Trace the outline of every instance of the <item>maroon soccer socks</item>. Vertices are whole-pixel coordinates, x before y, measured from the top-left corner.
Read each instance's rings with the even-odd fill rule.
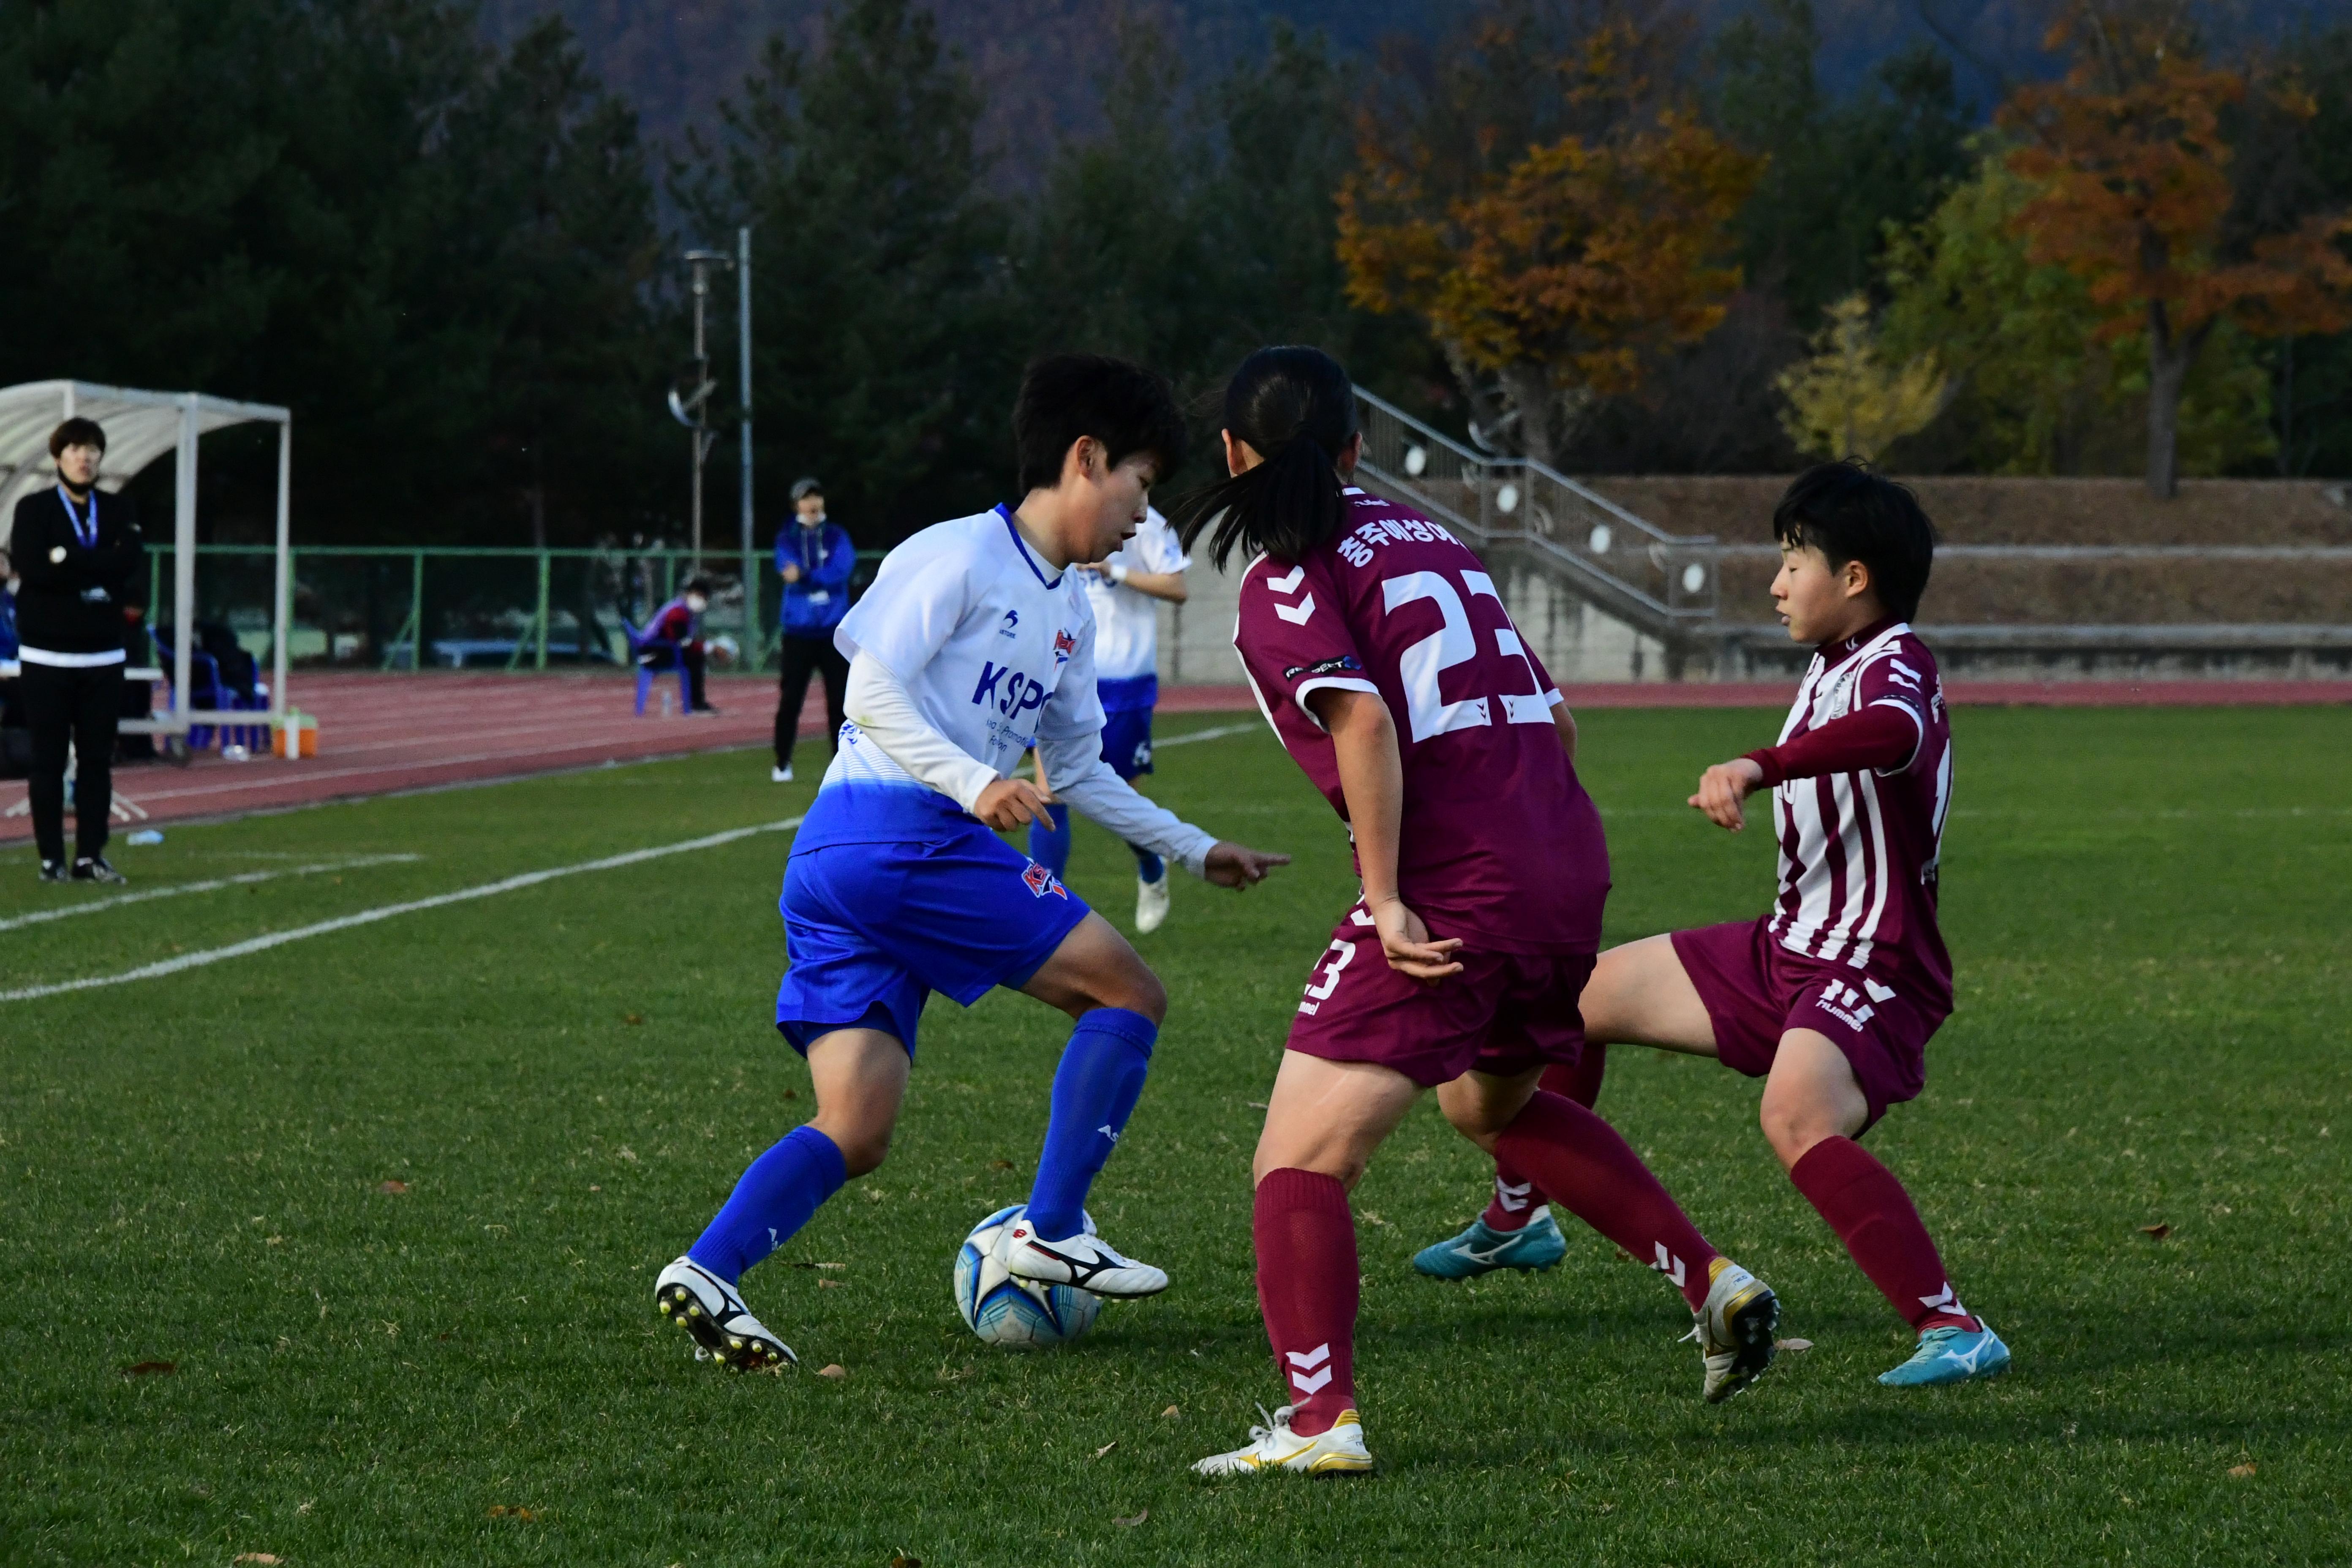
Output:
[[[1480,1219],[1490,1231],[1507,1234],[1523,1227],[1536,1208],[1549,1202],[1545,1194],[1524,1173],[1497,1160],[1496,1195]],[[1606,1068],[1606,1047],[1587,1043],[1574,1066],[1556,1064],[1547,1068],[1539,1081],[1540,1089],[1564,1097],[1589,1110],[1595,1104]]]
[[[1975,1332],[1982,1325],[1966,1311],[1948,1281],[1939,1254],[1903,1185],[1876,1159],[1847,1137],[1830,1137],[1814,1145],[1790,1168],[1790,1180],[1837,1234],[1858,1266],[1916,1331],[1950,1325]]]
[[[1663,1271],[1682,1291],[1694,1313],[1704,1308],[1709,1289],[1708,1264],[1718,1255],[1614,1129],[1591,1110],[1558,1094],[1539,1089],[1497,1142],[1497,1163],[1526,1173],[1540,1190],[1633,1257]]]
[[[1330,1428],[1342,1412],[1353,1407],[1352,1342],[1360,1300],[1360,1269],[1355,1230],[1345,1189],[1336,1177],[1295,1168],[1273,1170],[1256,1185],[1254,1210],[1258,1294],[1276,1362],[1294,1413],[1290,1429],[1300,1436],[1314,1436]]]

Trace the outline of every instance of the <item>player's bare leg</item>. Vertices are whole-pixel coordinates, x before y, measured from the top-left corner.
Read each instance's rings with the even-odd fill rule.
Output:
[[[848,1177],[866,1173],[882,1163],[905,1093],[909,1066],[906,1047],[894,1035],[866,1027],[830,1031],[810,1042],[807,1054],[817,1105],[816,1116],[756,1159],[699,1239],[656,1277],[656,1308],[695,1339],[698,1352],[736,1370],[772,1370],[795,1363],[792,1350],[751,1313],[737,1288],[742,1273],[787,1240]]]
[[[1087,1228],[1084,1202],[1092,1182],[1111,1153],[1143,1087],[1150,1056],[1167,1006],[1164,987],[1123,936],[1097,913],[1088,912],[1021,989],[1066,1013],[1076,1022],[1055,1074],[1052,1109],[1035,1182],[1025,1211],[1000,1233],[997,1257],[1012,1275],[1039,1282],[1073,1284],[1113,1299],[1149,1296],[1167,1288],[1164,1271],[1120,1254]]]
[[[1713,1056],[1716,1049],[1711,1022],[1668,937],[1662,935],[1618,946],[1601,954],[1580,996],[1588,1057],[1598,1057],[1612,1043],[1637,1043],[1681,1052]],[[1532,1173],[1499,1158],[1496,1163],[1495,1194],[1486,1210],[1465,1229],[1417,1253],[1412,1264],[1419,1272],[1439,1279],[1465,1279],[1503,1268],[1540,1269],[1557,1262],[1566,1247],[1547,1210],[1551,1196]],[[1545,1089],[1590,1109],[1598,1093],[1598,1060],[1570,1069],[1552,1068],[1543,1080]]]
[[[1763,1130],[1794,1184],[1840,1237],[1854,1261],[1920,1336],[1914,1356],[1879,1379],[1895,1386],[1953,1383],[1999,1374],[2011,1364],[2010,1351],[1982,1321],[1968,1313],[1946,1276],[1943,1262],[1911,1199],[1897,1179],[1853,1139],[1870,1123],[1870,1105],[1845,1056],[1827,1036],[1801,1027],[1783,1034],[1768,1077],[1759,1116]]]
[[[1406,1076],[1379,1064],[1332,1060],[1288,1050],[1282,1058],[1254,1163],[1254,1229],[1259,1300],[1286,1399],[1239,1449],[1202,1459],[1195,1470],[1210,1476],[1288,1471],[1313,1474],[1365,1473],[1373,1468],[1354,1402],[1352,1349],[1360,1294],[1358,1246],[1347,1194],[1364,1171],[1373,1150],[1391,1133],[1422,1090]]]
[[[1706,1243],[1657,1179],[1610,1124],[1580,1105],[1538,1088],[1539,1068],[1507,1078],[1472,1071],[1439,1088],[1439,1102],[1452,1125],[1486,1152],[1528,1172],[1544,1191],[1628,1254],[1667,1275],[1694,1313],[1706,1371],[1703,1391],[1709,1403],[1727,1399],[1752,1384],[1773,1362],[1780,1304],[1769,1288]]]

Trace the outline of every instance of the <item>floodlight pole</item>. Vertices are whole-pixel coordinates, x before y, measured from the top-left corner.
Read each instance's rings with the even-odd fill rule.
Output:
[[[751,226],[739,226],[736,269],[739,300],[738,339],[741,406],[740,430],[740,527],[742,561],[741,581],[744,596],[744,659],[754,658],[764,641],[760,614],[761,584],[754,556],[751,327]]]

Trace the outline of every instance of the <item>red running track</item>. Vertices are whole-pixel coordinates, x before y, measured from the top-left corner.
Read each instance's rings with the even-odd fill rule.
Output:
[[[420,675],[323,674],[297,676],[291,693],[296,705],[320,721],[320,756],[293,762],[266,757],[235,764],[208,752],[186,767],[146,766],[118,770],[116,788],[161,822],[219,816],[404,791],[480,783],[662,756],[765,746],[772,734],[775,685],[764,677],[712,678],[716,717],[634,716],[632,684],[607,674],[520,675],[436,672]],[[2352,681],[2076,681],[2073,682],[1956,682],[1947,689],[1956,704],[2088,706],[2352,703]],[[1626,683],[1564,688],[1571,706],[1582,708],[1785,707],[1795,688],[1777,683]],[[1164,713],[1230,711],[1255,707],[1246,686],[1166,688],[1160,707]],[[822,689],[813,688],[799,727],[803,737],[823,733]],[[0,816],[0,844],[31,837],[28,817]],[[24,784],[0,783],[0,811],[24,799]]]

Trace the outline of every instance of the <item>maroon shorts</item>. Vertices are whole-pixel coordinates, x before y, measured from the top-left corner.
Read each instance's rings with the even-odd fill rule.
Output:
[[[1463,971],[1430,987],[1391,968],[1369,916],[1360,905],[1340,921],[1307,986],[1288,1037],[1287,1048],[1329,1060],[1370,1062],[1394,1069],[1425,1089],[1450,1081],[1468,1069],[1506,1077],[1551,1063],[1573,1065],[1581,1053],[1584,1030],[1578,1002],[1596,960],[1591,953],[1531,954],[1462,952]]]
[[[1889,1105],[1914,1099],[1923,1087],[1925,1047],[1946,1015],[1922,1007],[1883,978],[1791,952],[1770,937],[1767,918],[1673,932],[1673,947],[1712,1021],[1719,1060],[1745,1075],[1760,1078],[1769,1072],[1783,1034],[1796,1028],[1812,1029],[1832,1040],[1846,1058],[1868,1102],[1869,1123],[1875,1123]]]

